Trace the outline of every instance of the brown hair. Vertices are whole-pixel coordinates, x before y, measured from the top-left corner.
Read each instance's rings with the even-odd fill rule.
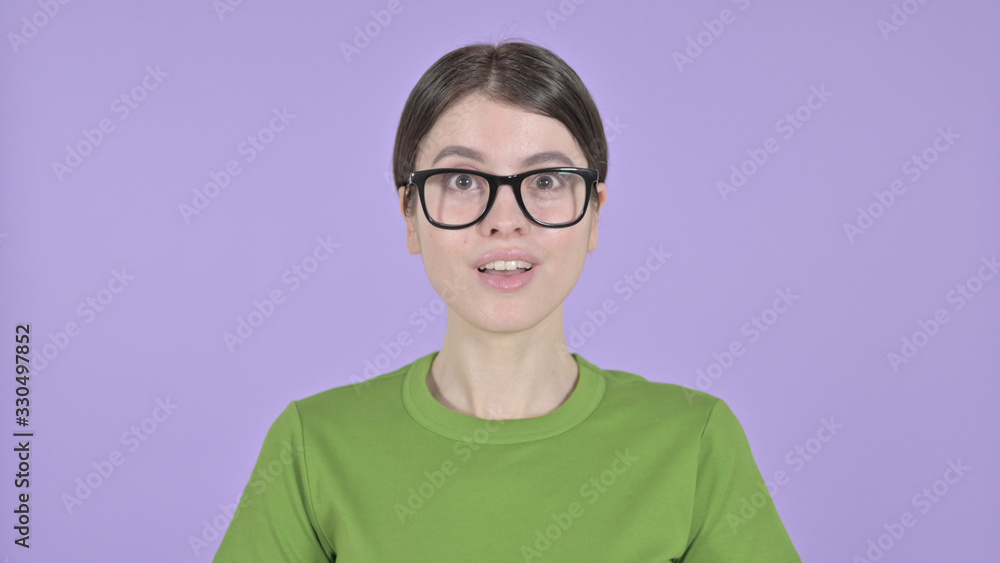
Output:
[[[479,94],[495,102],[556,119],[566,126],[586,156],[588,167],[598,170],[599,182],[604,182],[607,173],[608,147],[600,114],[589,92],[576,72],[559,57],[547,49],[530,43],[502,41],[496,44],[478,43],[458,48],[444,55],[425,72],[414,87],[404,106],[396,136],[393,158],[393,173],[396,187],[408,185],[408,176],[414,169],[419,146],[437,120],[452,104],[473,93]],[[416,206],[415,190],[408,187],[406,194],[406,213],[411,216]],[[591,194],[590,204],[596,213],[600,207],[595,187]]]

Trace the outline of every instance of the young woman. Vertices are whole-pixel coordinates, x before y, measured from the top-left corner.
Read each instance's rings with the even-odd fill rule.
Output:
[[[447,332],[441,348],[391,373],[291,402],[270,428],[255,469],[214,561],[376,562],[587,561],[717,563],[781,563],[801,561],[774,507],[739,421],[722,400],[702,392],[595,365],[567,349],[563,324],[564,303],[598,243],[598,212],[606,201],[607,145],[598,109],[577,74],[554,53],[526,42],[467,45],[443,56],[421,77],[404,106],[396,140],[394,165],[409,252],[421,255],[431,283],[447,303]]]

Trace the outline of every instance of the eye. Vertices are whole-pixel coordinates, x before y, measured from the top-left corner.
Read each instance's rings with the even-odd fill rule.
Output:
[[[536,177],[534,184],[536,188],[537,187],[543,190],[550,190],[558,186],[557,179],[551,175],[540,175]]]
[[[461,174],[453,177],[452,186],[463,191],[476,187],[476,177],[471,175]]]

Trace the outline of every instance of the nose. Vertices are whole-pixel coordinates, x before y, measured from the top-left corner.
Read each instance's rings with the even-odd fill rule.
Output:
[[[518,205],[514,192],[513,185],[509,184],[501,184],[493,204],[482,222],[491,229],[506,230],[520,227],[528,221],[527,218]]]

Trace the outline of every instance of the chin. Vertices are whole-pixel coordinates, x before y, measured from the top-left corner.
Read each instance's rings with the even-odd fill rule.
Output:
[[[529,329],[541,323],[552,311],[547,309],[544,315],[539,313],[543,308],[528,305],[520,306],[512,306],[499,303],[495,307],[481,308],[473,313],[473,324],[483,330],[495,332],[517,332]]]

